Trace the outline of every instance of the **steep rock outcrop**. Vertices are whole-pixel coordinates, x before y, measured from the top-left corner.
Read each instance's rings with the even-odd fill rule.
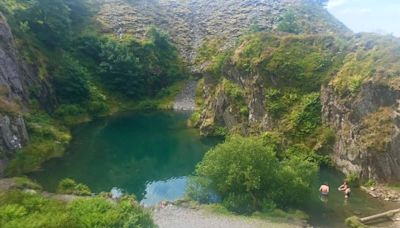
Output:
[[[0,175],[1,175],[7,163],[10,153],[23,147],[22,146],[28,142],[28,135],[24,120],[21,116],[21,114],[25,108],[24,103],[26,102],[28,94],[25,92],[24,83],[26,72],[24,72],[23,65],[18,58],[18,55],[15,47],[12,33],[3,15],[0,14]]]
[[[365,179],[373,179],[381,181],[400,181],[400,175],[400,85],[400,70],[399,66],[400,60],[400,40],[391,36],[383,37],[375,35],[363,34],[355,37],[350,47],[350,51],[342,68],[329,84],[321,89],[321,98],[323,107],[322,112],[323,121],[336,131],[336,141],[333,153],[333,159],[338,168],[348,174],[354,173]]]
[[[321,91],[321,97],[323,106],[322,115],[324,122],[330,125],[336,131],[336,142],[334,148],[333,159],[338,168],[348,174],[355,174],[359,175],[364,179],[372,179],[388,181],[400,181],[400,115],[399,111],[400,91],[378,82],[370,81],[362,86],[359,96],[349,99],[348,97],[342,98],[335,92],[331,86],[323,87]]]

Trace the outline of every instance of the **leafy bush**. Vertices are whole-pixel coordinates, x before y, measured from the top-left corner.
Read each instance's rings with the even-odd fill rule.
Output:
[[[5,228],[20,227],[30,227],[34,228],[45,227],[79,227],[79,224],[76,223],[76,219],[70,216],[65,207],[64,204],[58,201],[46,199],[37,194],[30,194],[17,190],[13,191],[0,193],[0,226]]]
[[[193,176],[189,178],[187,187],[186,188],[186,196],[198,202],[203,203],[213,202],[215,199],[215,195],[210,188],[211,182],[208,178],[206,178],[195,176]]]
[[[222,39],[213,39],[202,44],[200,48],[198,50],[198,55],[195,61],[197,65],[202,66],[204,72],[206,72],[211,75],[214,79],[218,79],[221,77],[222,73],[222,68],[224,65],[228,56],[229,56],[228,53],[220,49],[225,41]]]
[[[209,179],[211,182],[209,188],[220,196],[225,206],[231,210],[240,213],[249,213],[263,208],[262,202],[268,201],[275,203],[280,207],[292,206],[297,205],[306,200],[310,192],[310,187],[312,182],[315,177],[318,167],[315,163],[305,160],[301,157],[292,157],[279,161],[276,155],[276,146],[266,144],[263,138],[251,138],[233,137],[226,140],[226,142],[217,146],[206,154],[203,160],[198,166],[196,170],[196,175],[200,177]]]
[[[77,183],[73,180],[69,178],[68,178],[61,180],[58,186],[58,192],[64,194],[72,194],[76,195],[87,196],[91,195],[91,191],[89,187],[83,184],[79,183]]]
[[[69,203],[65,203],[60,201],[45,198],[38,194],[30,194],[19,191],[12,191],[0,193],[0,226],[5,228],[24,227],[40,228],[41,227],[101,227],[105,228],[110,227],[155,227],[153,222],[149,213],[142,208],[133,197],[125,197],[118,202],[114,203],[108,199],[99,197],[91,198],[79,198]]]
[[[287,124],[287,130],[293,137],[302,139],[314,132],[314,130],[321,125],[321,111],[322,107],[320,102],[319,93],[315,92],[315,93],[308,94],[302,97],[297,107],[293,108],[289,116]]]
[[[297,34],[301,32],[302,32],[301,28],[298,23],[296,19],[296,15],[294,11],[295,10],[288,10],[283,16],[277,28],[278,30],[279,31]]]
[[[351,173],[347,175],[346,176],[345,181],[352,187],[359,187],[360,185],[360,175],[357,173]]]
[[[146,212],[142,208],[133,197],[126,197],[122,199],[115,205],[111,202],[105,199],[98,197],[95,198],[79,199],[72,202],[67,207],[73,217],[78,219],[78,223],[88,227],[156,227],[152,221],[150,214]]]
[[[95,35],[91,35],[78,38],[73,42],[77,45],[78,54],[89,62],[93,62],[92,66],[100,77],[100,82],[108,89],[122,95],[133,98],[154,97],[163,89],[171,85],[179,79],[183,79],[184,73],[183,64],[179,58],[176,48],[170,42],[165,34],[153,28],[148,32],[150,40],[143,42],[139,42],[135,40],[129,39],[122,41]]]
[[[39,184],[33,181],[28,178],[24,177],[14,177],[13,179],[15,183],[16,188],[21,189],[27,189],[40,190],[43,188]]]
[[[89,76],[87,70],[79,64],[79,62],[75,60],[68,56],[65,56],[62,62],[62,67],[55,73],[54,82],[54,86],[58,99],[63,103],[80,103],[89,99],[90,93],[88,81]]]

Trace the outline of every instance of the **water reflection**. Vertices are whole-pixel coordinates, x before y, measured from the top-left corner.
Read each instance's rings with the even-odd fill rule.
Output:
[[[152,206],[157,204],[165,200],[170,201],[178,199],[184,197],[185,190],[187,183],[187,177],[182,177],[178,178],[172,178],[165,181],[156,181],[146,184],[145,196],[141,202],[142,205],[148,206]]]

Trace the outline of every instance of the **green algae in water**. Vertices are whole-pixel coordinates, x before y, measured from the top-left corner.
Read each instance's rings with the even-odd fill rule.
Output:
[[[153,205],[162,200],[172,200],[183,197],[186,185],[186,176],[192,174],[197,163],[202,159],[205,152],[221,140],[214,138],[207,138],[201,137],[196,129],[187,128],[185,123],[190,113],[162,112],[152,112],[148,113],[129,113],[110,118],[104,119],[81,125],[73,130],[73,139],[66,155],[62,158],[53,160],[45,164],[42,170],[31,175],[33,179],[37,180],[47,191],[55,191],[59,181],[67,177],[86,184],[95,192],[109,191],[114,187],[120,188],[129,193],[134,193],[143,204]]]

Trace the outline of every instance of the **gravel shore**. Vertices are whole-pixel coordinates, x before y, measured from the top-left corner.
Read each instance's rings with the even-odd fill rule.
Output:
[[[160,209],[161,208],[154,209],[153,216],[156,224],[161,228],[261,228],[265,227],[270,228],[292,228],[301,227],[294,224],[284,223],[276,223],[260,219],[241,216],[236,216],[216,214],[207,211],[203,209],[194,209],[181,207],[173,205],[169,205],[164,208]]]

